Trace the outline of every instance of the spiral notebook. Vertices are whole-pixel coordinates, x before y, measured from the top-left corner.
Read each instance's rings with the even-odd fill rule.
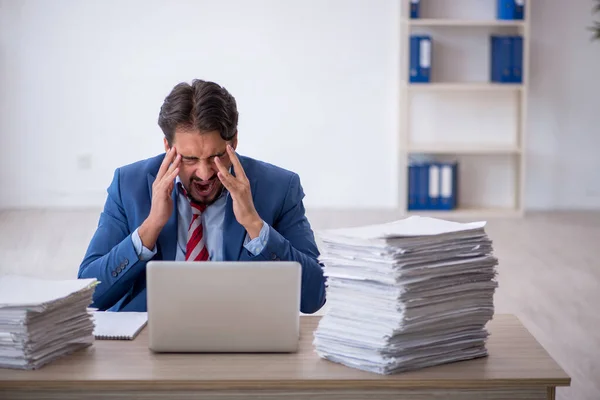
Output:
[[[105,340],[133,340],[146,325],[148,318],[147,312],[105,312],[97,311],[93,313],[95,322],[94,335],[96,339]]]

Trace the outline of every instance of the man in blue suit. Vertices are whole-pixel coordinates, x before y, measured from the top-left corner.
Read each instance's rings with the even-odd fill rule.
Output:
[[[101,310],[124,311],[146,311],[146,264],[149,260],[228,261],[297,261],[302,265],[301,312],[314,313],[325,303],[325,281],[322,269],[317,260],[319,254],[311,227],[306,217],[303,202],[304,193],[297,174],[266,163],[238,155],[235,151],[238,141],[238,114],[235,100],[227,90],[213,82],[194,80],[191,84],[179,83],[165,99],[160,111],[158,123],[164,134],[165,154],[118,168],[115,172],[97,228],[79,269],[78,278],[97,278],[100,282],[95,291],[93,306]]]

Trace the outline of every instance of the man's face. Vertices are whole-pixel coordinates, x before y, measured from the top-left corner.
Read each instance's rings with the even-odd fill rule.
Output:
[[[223,185],[217,177],[218,168],[215,163],[215,158],[219,157],[222,163],[226,168],[230,168],[231,163],[225,147],[229,144],[235,149],[237,144],[237,137],[229,142],[222,139],[217,131],[202,133],[198,131],[177,129],[174,136],[173,145],[181,158],[179,177],[189,196],[196,202],[200,204],[210,205],[219,197],[223,189]],[[170,149],[165,139],[165,150]]]

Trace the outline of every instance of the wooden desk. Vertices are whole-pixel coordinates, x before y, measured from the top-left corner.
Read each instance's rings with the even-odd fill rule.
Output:
[[[38,397],[62,399],[105,398],[168,399],[234,399],[263,398],[274,399],[286,396],[297,399],[413,399],[469,399],[507,400],[524,399],[554,399],[555,386],[568,386],[571,380],[514,316],[497,314],[489,326],[491,336],[488,343],[489,357],[439,366],[388,376],[373,374],[345,367],[319,358],[313,351],[312,334],[320,317],[302,317],[300,352],[293,354],[155,354],[147,349],[147,330],[143,331],[134,341],[98,341],[91,347],[60,359],[36,371],[24,371],[0,369],[0,399]]]

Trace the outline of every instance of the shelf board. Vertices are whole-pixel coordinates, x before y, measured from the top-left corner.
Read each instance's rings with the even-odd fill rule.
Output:
[[[504,83],[474,82],[472,83],[466,82],[464,83],[407,83],[408,90],[413,91],[519,91],[523,89],[523,84],[515,83]]]
[[[421,27],[525,27],[525,21],[521,20],[482,20],[460,19],[405,19],[406,23],[410,26]]]
[[[409,145],[408,150],[409,153],[438,154],[446,154],[450,155],[455,154],[479,154],[483,155],[502,154],[521,154],[521,149],[516,146],[483,145],[474,146],[468,145],[463,146],[452,144],[425,144],[421,145],[417,144],[414,145]]]
[[[487,218],[510,218],[519,217],[523,215],[522,211],[515,208],[487,208],[483,207],[481,208],[458,208],[454,210],[439,210],[407,211],[407,215],[417,215],[427,217],[441,218],[443,219],[450,218],[464,219]]]

